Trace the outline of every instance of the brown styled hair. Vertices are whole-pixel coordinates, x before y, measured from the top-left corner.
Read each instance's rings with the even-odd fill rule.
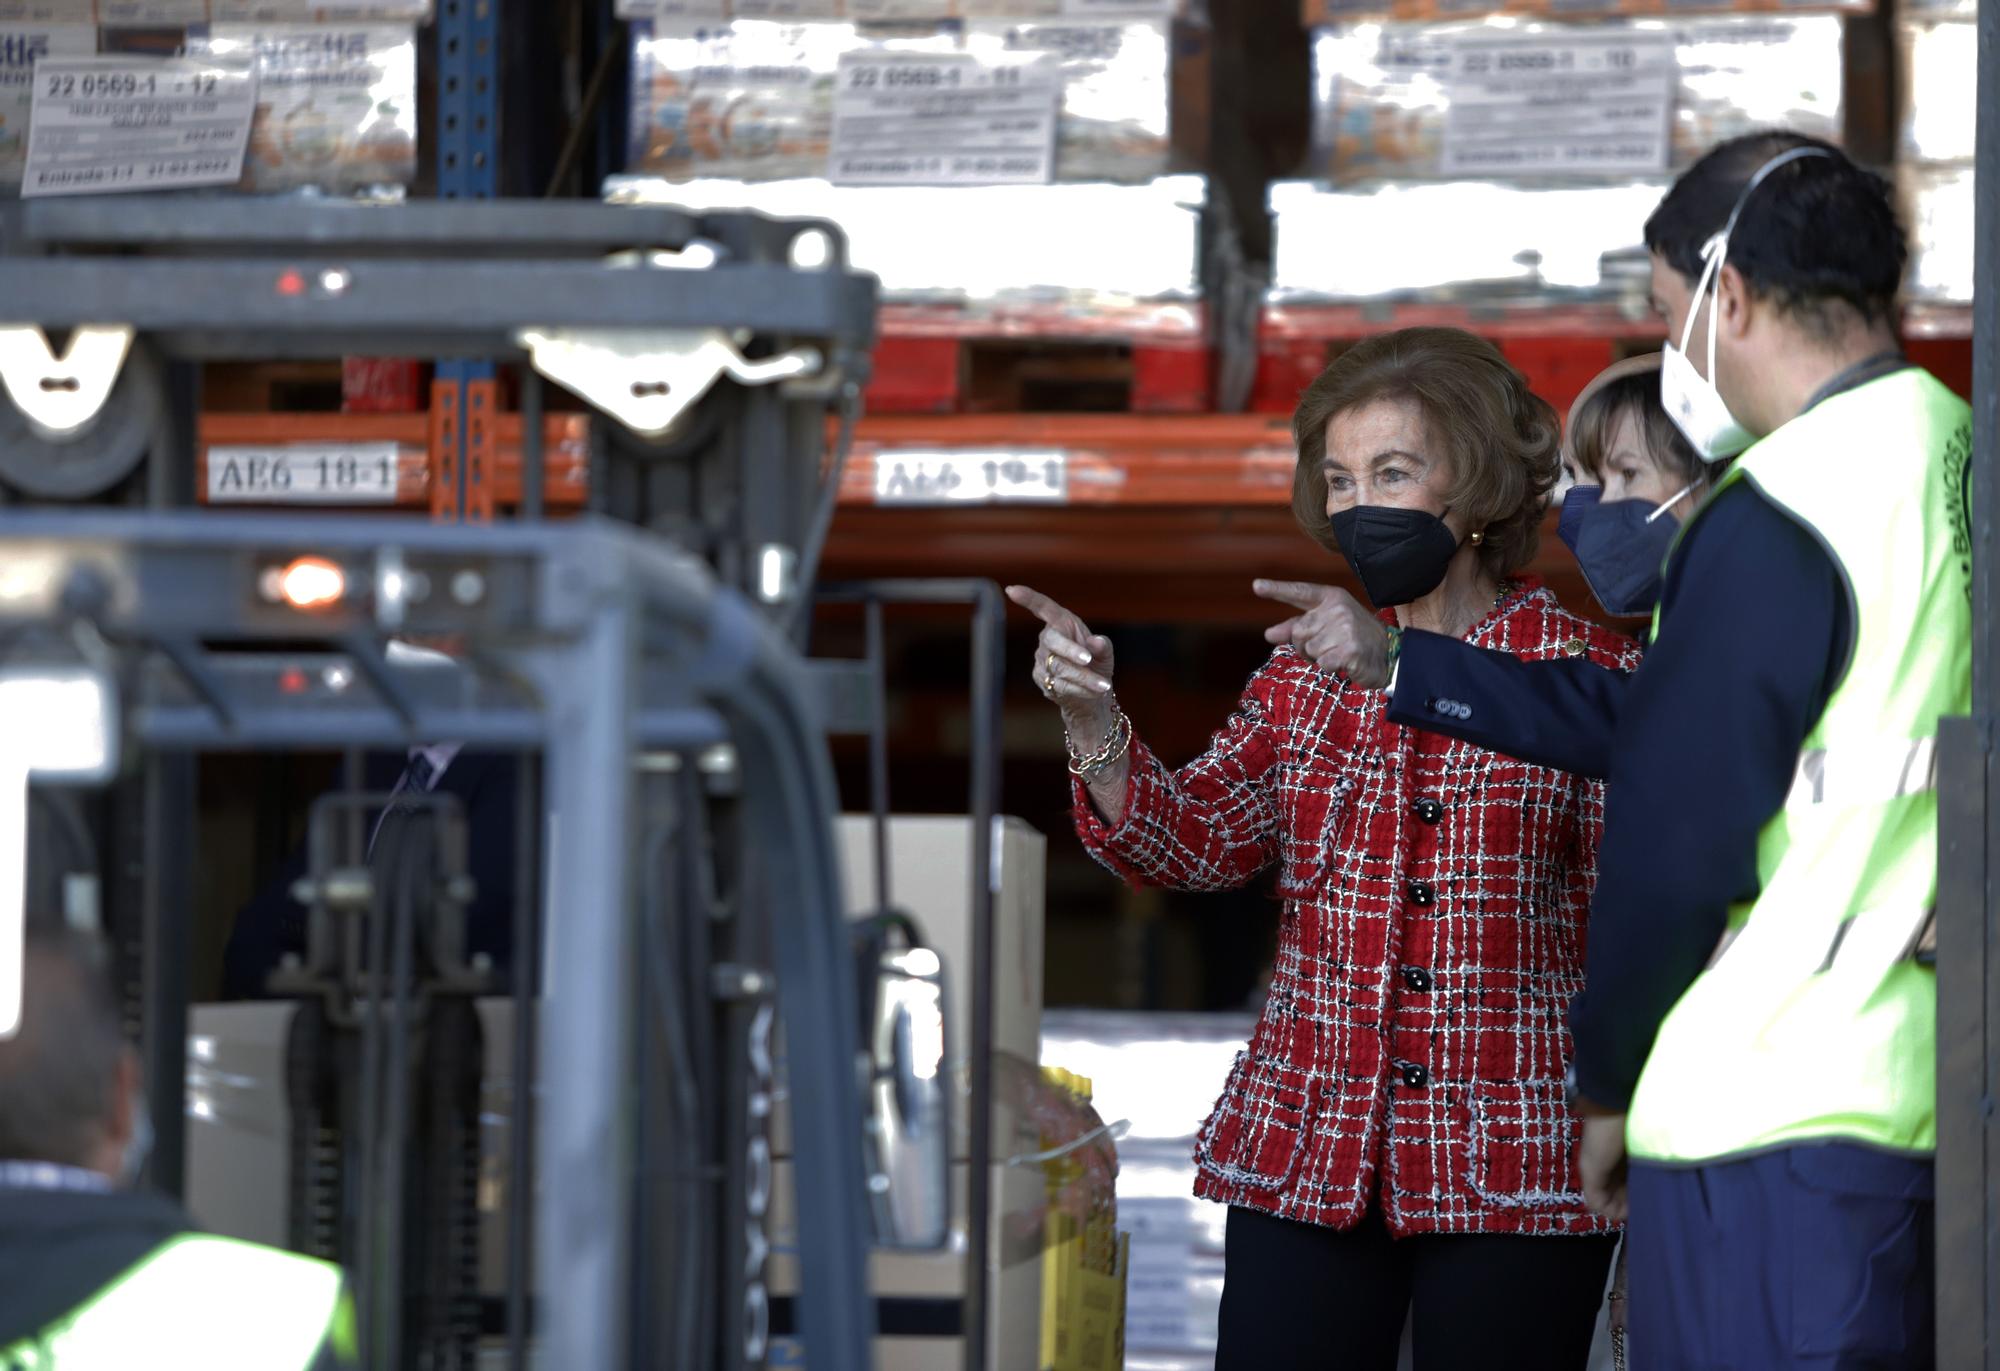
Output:
[[[1572,416],[1567,448],[1580,468],[1602,484],[1604,459],[1609,455],[1613,433],[1621,419],[1630,414],[1638,424],[1642,446],[1656,465],[1669,476],[1684,483],[1707,478],[1709,469],[1669,417],[1661,403],[1657,371],[1644,371],[1608,382],[1584,401]]]
[[[1560,427],[1554,408],[1530,391],[1522,375],[1488,342],[1460,329],[1420,326],[1367,338],[1342,354],[1306,388],[1292,419],[1298,458],[1293,485],[1293,512],[1303,530],[1323,547],[1339,551],[1327,513],[1327,485],[1324,468],[1327,423],[1337,415],[1378,400],[1403,399],[1415,402],[1423,413],[1428,439],[1449,456],[1454,477],[1447,503],[1484,536],[1478,550],[1483,569],[1495,577],[1506,577],[1529,563],[1536,552],[1545,503],[1560,474]]]

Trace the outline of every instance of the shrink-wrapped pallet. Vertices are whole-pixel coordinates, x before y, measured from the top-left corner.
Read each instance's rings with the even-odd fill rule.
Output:
[[[189,52],[221,60],[251,62],[258,77],[258,106],[245,161],[243,189],[261,192],[312,190],[341,195],[387,191],[406,186],[416,173],[417,102],[415,29],[408,25],[216,25],[190,34]]]
[[[0,186],[17,187],[24,173],[33,100],[33,78],[35,63],[42,57],[87,57],[97,52],[97,30],[89,24],[40,23],[0,24]]]
[[[1717,141],[1774,126],[1838,141],[1841,133],[1843,20],[1835,15],[1773,15],[1572,24],[1508,18],[1433,24],[1366,22],[1331,26],[1314,33],[1315,173],[1335,182],[1454,179],[1465,175],[1587,177],[1659,174],[1687,165]]]
[[[703,178],[755,181],[823,177],[829,174],[836,80],[844,54],[905,54],[915,57],[968,57],[984,68],[1052,65],[1061,84],[1052,178],[1061,181],[1144,182],[1169,168],[1169,21],[1159,19],[1116,22],[1012,22],[1000,20],[899,24],[662,21],[634,26],[630,170],[680,180]]]
[[[1578,298],[1619,300],[1643,311],[1647,263],[1641,228],[1665,191],[1663,183],[1638,181],[1613,185],[1523,186],[1497,182],[1462,181],[1336,189],[1293,181],[1272,186],[1269,203],[1274,223],[1273,296],[1278,305],[1362,299],[1493,301],[1536,307]]]

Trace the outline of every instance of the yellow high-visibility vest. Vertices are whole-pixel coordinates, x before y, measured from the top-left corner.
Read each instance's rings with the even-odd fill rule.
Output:
[[[1971,691],[1970,410],[1930,374],[1911,367],[1830,397],[1747,450],[1722,484],[1745,480],[1819,539],[1838,567],[1848,592],[1852,657],[1801,749],[1789,798],[1759,836],[1757,898],[1731,911],[1728,935],[1715,958],[1664,1019],[1629,1110],[1627,1141],[1632,1156],[1659,1162],[1707,1161],[1810,1140],[1842,1140],[1919,1155],[1935,1149],[1935,973],[1916,956],[1937,896],[1935,742],[1939,717],[1969,712]]]
[[[201,1367],[203,1371],[308,1371],[327,1347],[352,1360],[354,1330],[340,1270],[331,1264],[232,1239],[190,1233],[162,1245],[79,1308],[37,1335],[0,1349],[0,1371],[124,1371],[166,1363]]]

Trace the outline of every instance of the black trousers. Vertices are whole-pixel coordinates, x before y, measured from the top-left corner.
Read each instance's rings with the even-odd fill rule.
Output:
[[[1506,1235],[1429,1235],[1393,1240],[1373,1210],[1355,1229],[1339,1231],[1233,1207],[1227,1217],[1225,1282],[1220,1313],[1216,1371],[1395,1371],[1406,1315],[1412,1315],[1415,1371],[1584,1371],[1615,1245],[1614,1237],[1526,1237]]]

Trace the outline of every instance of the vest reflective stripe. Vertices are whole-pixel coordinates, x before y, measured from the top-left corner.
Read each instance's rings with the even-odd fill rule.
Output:
[[[1935,790],[1936,739],[1931,736],[1915,739],[1883,739],[1846,745],[1839,749],[1812,748],[1801,751],[1788,806],[1815,804],[1852,805],[1874,804]]]
[[[1745,480],[1817,538],[1838,567],[1849,598],[1852,655],[1801,749],[1787,802],[1758,836],[1758,895],[1729,913],[1729,932],[1711,962],[1662,1022],[1627,1116],[1631,1154],[1660,1163],[1709,1161],[1793,1142],[1835,1138],[1917,1154],[1935,1148],[1935,974],[1922,960],[1936,898],[1936,737],[1938,718],[1970,709],[1969,408],[1933,378],[1913,368],[1830,398],[1750,449],[1717,489]]]
[[[0,1350],[0,1367],[61,1371],[124,1371],[152,1365],[182,1364],[208,1371],[306,1371],[319,1356],[344,1306],[341,1272],[332,1265],[253,1244],[204,1235],[187,1235],[166,1243],[68,1317],[36,1337]]]

